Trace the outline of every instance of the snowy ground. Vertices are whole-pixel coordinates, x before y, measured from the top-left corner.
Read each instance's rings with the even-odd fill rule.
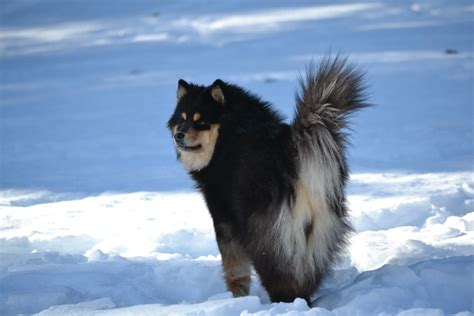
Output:
[[[2,1],[0,8],[0,315],[28,314],[57,315],[73,314],[196,315],[438,315],[474,312],[474,203],[473,150],[473,6],[471,1],[350,2],[336,1],[234,1],[162,1],[104,1],[85,3],[78,1],[17,1]],[[176,161],[165,123],[174,106],[176,83],[179,78],[208,84],[218,78],[238,83],[270,101],[287,117],[292,117],[297,76],[307,61],[330,51],[344,53],[366,70],[371,100],[376,106],[354,117],[352,144],[348,154],[353,172],[348,191],[355,231],[349,249],[317,295],[317,307],[310,309],[302,299],[288,304],[271,304],[255,275],[250,297],[233,299],[225,289],[211,221],[201,197],[193,191],[191,182]]]
[[[309,309],[305,302],[300,300],[290,304],[270,304],[255,275],[250,297],[234,300],[226,293],[210,217],[200,196],[195,193],[142,193],[109,194],[64,200],[48,192],[34,193],[12,191],[4,194],[0,216],[0,246],[2,250],[0,270],[0,313],[33,313],[50,308],[42,313],[61,315],[67,312],[109,313],[192,314],[202,311],[212,315],[247,314],[268,315]],[[355,174],[352,179],[350,201],[357,233],[353,235],[351,246],[332,276],[327,281],[317,300],[318,308],[307,313],[331,315],[330,310],[337,315],[374,314],[381,312],[392,314],[413,308],[436,309],[435,315],[472,310],[474,241],[474,183],[471,174],[459,172],[446,174]],[[139,304],[154,304],[145,306],[123,307]]]

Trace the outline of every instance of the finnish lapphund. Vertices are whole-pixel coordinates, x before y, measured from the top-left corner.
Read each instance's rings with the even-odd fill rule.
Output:
[[[362,73],[344,59],[327,57],[323,59],[317,69],[312,63],[308,66],[305,79],[300,79],[301,89],[296,97],[296,109],[293,121],[289,124],[266,102],[242,88],[218,79],[210,86],[195,85],[179,79],[177,93],[177,106],[168,123],[176,147],[177,157],[203,194],[213,222],[227,287],[236,297],[249,294],[252,265],[273,302],[288,302],[300,297],[308,301],[346,244],[351,230],[345,196],[345,185],[348,178],[348,169],[345,152],[348,119],[351,113],[367,106]]]

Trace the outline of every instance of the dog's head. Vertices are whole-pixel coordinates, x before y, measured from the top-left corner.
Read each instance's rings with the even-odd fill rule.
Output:
[[[168,122],[168,126],[172,133],[172,135],[179,159],[188,171],[197,171],[206,167],[209,163],[213,155],[219,132],[219,119],[224,110],[225,100],[223,90],[224,83],[220,80],[216,80],[211,86],[207,87],[190,84],[181,79],[178,83],[177,98],[177,106],[172,116]]]

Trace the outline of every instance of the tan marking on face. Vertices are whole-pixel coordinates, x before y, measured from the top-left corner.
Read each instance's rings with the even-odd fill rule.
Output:
[[[193,115],[193,121],[195,122],[197,121],[201,118],[201,114],[198,112]]]
[[[202,131],[198,131],[193,129],[189,129],[185,137],[185,144],[188,146],[192,146],[201,145],[200,149],[193,151],[187,151],[177,148],[180,153],[180,159],[184,167],[189,171],[196,171],[202,169],[208,165],[213,155],[216,142],[218,136],[219,124],[211,124],[210,130]]]
[[[189,145],[193,145],[191,146],[197,145],[200,143],[196,141],[198,139],[200,132],[192,128],[190,128],[186,133],[185,138],[185,142]]]
[[[187,114],[184,112],[183,113],[182,111],[181,116],[185,121],[187,118]]]
[[[194,130],[194,133],[190,136],[195,137],[197,143],[201,144],[203,148],[210,147],[211,144],[213,148],[215,144],[215,140],[217,139],[218,133],[217,128],[218,130],[218,124],[213,124],[209,130],[201,131]]]

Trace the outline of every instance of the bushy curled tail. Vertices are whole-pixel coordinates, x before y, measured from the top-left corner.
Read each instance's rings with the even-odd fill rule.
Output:
[[[306,78],[300,80],[301,89],[300,93],[296,96],[296,115],[293,124],[294,129],[304,128],[317,125],[323,126],[327,128],[332,132],[336,132],[346,126],[348,115],[356,111],[369,105],[366,101],[365,88],[362,82],[364,74],[355,67],[347,62],[347,59],[337,56],[334,58],[326,57],[321,61],[318,69],[316,70],[312,61],[307,68]]]

